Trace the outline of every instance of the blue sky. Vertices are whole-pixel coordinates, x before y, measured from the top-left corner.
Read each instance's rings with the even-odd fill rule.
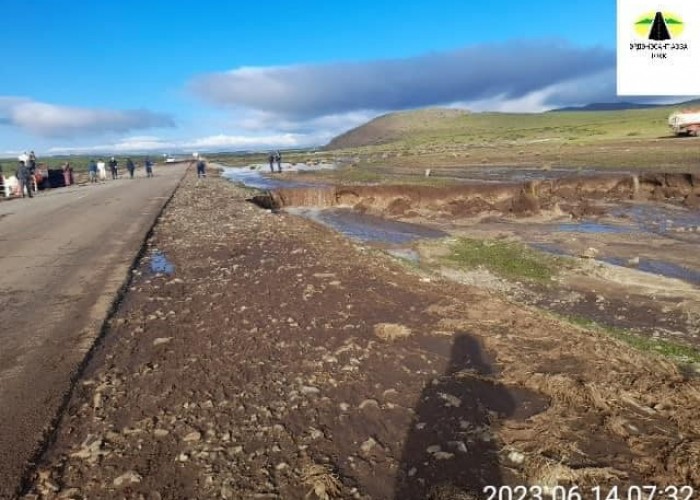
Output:
[[[551,107],[614,99],[615,3],[610,1],[568,2],[485,2],[473,5],[463,1],[357,1],[344,3],[324,1],[268,2],[179,1],[175,2],[113,1],[89,2],[6,0],[3,4],[3,40],[0,51],[0,156],[33,149],[42,154],[99,150],[249,149],[316,145],[383,112],[426,106],[462,106],[476,110],[537,111]]]

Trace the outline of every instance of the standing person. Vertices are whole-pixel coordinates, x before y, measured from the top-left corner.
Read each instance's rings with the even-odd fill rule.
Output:
[[[73,168],[71,167],[69,162],[66,162],[63,167],[64,185],[65,187],[69,186],[73,184]]]
[[[144,163],[147,176],[148,177],[153,177],[153,163],[148,156],[147,158],[146,156]]]
[[[99,179],[102,181],[106,180],[106,165],[104,161],[100,158],[97,163],[97,168],[99,176]]]
[[[31,175],[29,169],[24,161],[20,161],[18,168],[16,172],[16,176],[19,182],[20,193],[23,198],[25,197],[24,189],[26,188],[29,198],[33,198],[32,188],[31,183]]]
[[[88,167],[89,177],[90,183],[96,183],[97,181],[98,169],[97,165],[94,160],[91,159]]]
[[[275,160],[277,164],[278,171],[280,174],[282,170],[281,165],[282,159],[280,151],[279,150],[275,152]]]
[[[274,173],[274,164],[275,156],[273,152],[270,152],[268,157],[269,165],[269,166],[271,173]]]
[[[29,169],[31,174],[33,175],[36,169],[36,156],[34,152],[35,151],[30,151],[28,159],[29,163],[27,165]]]
[[[109,164],[112,179],[115,180],[118,178],[118,171],[117,167],[118,165],[118,161],[114,158],[116,157],[111,157]]]
[[[204,160],[200,157],[197,162],[197,174],[198,178],[202,178],[206,177],[206,164]]]
[[[126,163],[126,167],[132,180],[134,177],[135,165],[131,158],[128,158]]]

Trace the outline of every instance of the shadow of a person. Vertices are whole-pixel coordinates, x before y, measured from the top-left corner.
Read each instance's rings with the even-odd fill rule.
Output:
[[[405,443],[395,485],[395,500],[426,499],[462,499],[483,497],[484,487],[490,485],[497,486],[502,485],[498,462],[498,446],[491,430],[492,419],[510,416],[515,410],[514,399],[506,388],[483,376],[491,374],[491,368],[482,358],[479,343],[469,335],[461,333],[454,338],[449,364],[443,376],[424,387],[415,411],[414,418]]]

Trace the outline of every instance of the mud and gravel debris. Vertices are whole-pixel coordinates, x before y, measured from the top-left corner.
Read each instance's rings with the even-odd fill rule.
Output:
[[[190,172],[165,211],[148,243],[174,263],[174,275],[150,273],[146,259],[134,273],[130,288],[57,429],[55,440],[39,463],[27,498],[478,498],[485,484],[534,484],[560,485],[700,484],[700,385],[660,358],[638,353],[618,341],[561,322],[468,286],[438,279],[426,280],[392,261],[304,219],[262,210],[245,201],[252,193],[213,177],[198,182]],[[391,342],[377,338],[376,324],[398,325],[411,335],[391,335]]]

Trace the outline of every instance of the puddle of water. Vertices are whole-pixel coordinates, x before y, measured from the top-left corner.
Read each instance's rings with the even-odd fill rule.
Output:
[[[570,254],[560,246],[554,244],[544,243],[529,243],[529,246],[534,249],[540,251],[558,256],[569,256]]]
[[[175,269],[173,265],[162,252],[156,251],[151,255],[150,259],[150,263],[149,267],[151,272],[157,274],[165,274],[172,275]]]
[[[583,221],[579,223],[567,223],[556,225],[556,231],[561,232],[587,233],[592,234],[625,234],[635,232],[634,228],[606,223],[602,223],[590,221]]]
[[[401,259],[416,263],[420,263],[420,254],[416,250],[409,248],[393,248],[385,250],[388,254]]]
[[[630,264],[627,259],[616,257],[608,257],[601,260],[614,265],[631,268],[650,273],[680,280],[696,285],[700,285],[700,272],[689,269],[679,265],[663,261],[647,259],[640,259],[639,264],[635,265]]]
[[[355,212],[350,209],[329,209],[325,210],[298,208],[291,208],[286,211],[309,218],[332,228],[337,231],[355,240],[367,243],[382,243],[394,245],[402,245],[423,238],[439,238],[447,236],[447,233],[415,224],[388,220],[380,217]]]
[[[636,225],[639,230],[652,233],[666,233],[680,229],[684,232],[697,232],[700,227],[700,211],[681,208],[676,209],[657,205],[626,205],[617,208],[611,211],[611,215],[628,219]]]
[[[268,164],[254,164],[246,167],[225,167],[221,176],[233,182],[239,182],[243,184],[247,187],[267,190],[283,188],[306,187],[311,187],[318,186],[323,184],[311,182],[301,182],[293,180],[275,178],[274,174],[270,173]],[[282,163],[283,173],[288,172],[298,172],[323,170],[336,168],[334,164],[323,164],[315,165]]]

